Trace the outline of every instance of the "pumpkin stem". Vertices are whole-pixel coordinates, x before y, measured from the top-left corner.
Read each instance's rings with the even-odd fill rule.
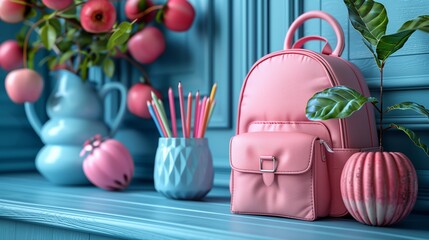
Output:
[[[380,71],[380,97],[379,95],[380,101],[380,107],[379,120],[380,118],[379,125],[379,143],[380,151],[383,152],[383,130],[384,132],[383,125],[383,74],[384,66],[385,62],[383,60],[382,62],[379,69]]]

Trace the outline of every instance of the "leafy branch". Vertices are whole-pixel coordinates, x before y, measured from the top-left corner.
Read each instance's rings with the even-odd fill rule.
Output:
[[[380,101],[378,102],[373,98],[364,96],[358,92],[350,88],[343,86],[329,88],[317,93],[308,101],[306,110],[307,116],[310,120],[324,120],[336,118],[345,118],[349,116],[360,109],[365,103],[370,102],[379,113],[380,124],[379,137],[379,144],[381,148],[383,144],[383,131],[390,129],[397,129],[403,131],[417,146],[421,148],[429,155],[428,147],[422,143],[415,133],[408,129],[393,123],[387,128],[383,130],[383,115],[388,112],[395,110],[412,110],[429,118],[429,110],[422,105],[411,102],[404,102],[388,107],[385,111],[383,108],[383,74],[386,61],[390,56],[403,47],[406,42],[415,31],[420,30],[429,33],[429,15],[423,15],[406,22],[394,34],[386,34],[387,24],[389,23],[387,12],[383,4],[370,0],[343,0],[349,12],[349,19],[353,27],[361,34],[364,44],[371,52],[380,72]],[[379,103],[379,108],[376,104]]]

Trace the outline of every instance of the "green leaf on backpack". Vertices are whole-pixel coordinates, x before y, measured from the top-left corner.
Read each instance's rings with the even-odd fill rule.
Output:
[[[317,93],[308,101],[306,109],[306,115],[308,119],[313,120],[325,120],[337,118],[344,118],[348,117],[356,111],[360,109],[365,103],[369,102],[373,103],[377,103],[377,99],[370,97],[366,97],[361,94],[355,90],[344,86],[338,86],[329,88]]]
[[[370,0],[343,0],[346,5],[349,13],[349,18],[352,25],[370,44],[376,46],[380,38],[385,34],[388,22],[388,18],[386,10],[383,5],[377,2]]]
[[[395,124],[392,123],[390,126],[392,128],[400,130],[404,132],[416,146],[420,148],[429,156],[429,150],[428,146],[421,142],[421,139],[411,130],[402,126]]]

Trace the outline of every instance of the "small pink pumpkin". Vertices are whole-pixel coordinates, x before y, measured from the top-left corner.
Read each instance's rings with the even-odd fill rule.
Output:
[[[360,152],[351,156],[344,167],[341,178],[341,192],[344,203],[351,215],[358,221],[367,225],[384,226],[394,224],[405,218],[411,211],[416,201],[418,188],[416,172],[410,160],[404,154],[396,152]]]
[[[86,176],[94,185],[103,189],[113,191],[118,191],[127,188],[132,179],[134,171],[134,163],[130,153],[126,147],[119,141],[112,139],[103,140],[99,134],[92,139],[88,141],[84,144],[84,148],[81,153],[81,157],[87,152],[89,152],[83,163],[83,169]]]

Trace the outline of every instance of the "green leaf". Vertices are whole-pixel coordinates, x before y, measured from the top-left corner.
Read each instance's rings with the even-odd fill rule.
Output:
[[[139,0],[138,5],[138,11],[140,12],[145,10],[145,9],[149,7],[147,1],[148,0]]]
[[[21,47],[24,45],[25,37],[29,28],[28,26],[24,25],[19,31],[16,35],[16,39]]]
[[[163,8],[158,11],[156,15],[156,20],[158,23],[162,23],[164,22],[164,18],[165,12],[167,8],[167,4],[165,4]]]
[[[379,68],[383,67],[382,66],[382,62],[379,60],[377,55],[373,48],[373,46],[368,42],[363,39],[363,41],[365,45],[370,51],[371,52],[376,63]]]
[[[39,67],[41,67],[45,64],[52,60],[52,59],[56,59],[56,56],[53,56],[49,55],[47,56],[46,56],[39,61]]]
[[[399,125],[393,124],[391,124],[390,127],[393,128],[403,131],[411,140],[416,146],[420,148],[429,156],[429,150],[428,146],[421,142],[421,139],[411,130]]]
[[[82,79],[85,80],[87,79],[88,71],[90,56],[88,55],[86,55],[83,61],[80,65],[80,71],[81,75],[80,73]]]
[[[372,45],[376,46],[380,38],[385,34],[388,22],[388,18],[386,10],[382,4],[371,0],[343,0],[348,9],[350,21],[355,29]]]
[[[60,17],[65,18],[69,18],[67,19],[73,18],[77,18],[76,9],[77,8],[73,8],[69,10],[60,14]]]
[[[71,50],[69,51],[68,51],[62,54],[59,60],[59,64],[62,64],[69,60],[75,53],[76,52]]]
[[[70,50],[74,44],[76,42],[71,42],[73,41],[63,39],[62,41],[57,42],[57,46],[61,52],[66,52]]]
[[[57,35],[61,35],[62,31],[62,25],[60,21],[58,19],[54,18],[50,20],[49,19],[49,23],[55,30]]]
[[[57,35],[54,27],[49,24],[46,24],[41,28],[40,33],[41,39],[44,46],[50,51],[55,43]]]
[[[75,38],[75,34],[77,31],[77,29],[70,27],[65,26],[67,27],[66,35],[66,39],[69,40],[73,40]]]
[[[107,44],[108,40],[106,39],[98,39],[100,40],[93,41],[90,45],[90,49],[94,52],[98,53],[107,51]]]
[[[49,19],[54,18],[56,13],[54,12],[51,13],[43,16],[44,21],[45,20],[51,20]]]
[[[111,59],[107,57],[107,59],[106,57],[103,63],[103,70],[106,76],[110,77],[110,79],[113,75],[115,70],[115,65],[112,59]]]
[[[125,22],[120,23],[113,33],[109,39],[107,44],[107,48],[110,50],[117,46],[117,45],[121,45],[126,42],[129,38],[131,33],[132,28],[132,24],[128,22],[125,21]]]
[[[35,56],[36,54],[39,49],[40,48],[34,47],[32,47],[28,52],[28,66],[30,69],[34,69],[34,62]]]
[[[76,39],[79,45],[83,47],[83,46],[87,46],[91,44],[93,41],[93,36],[87,32],[81,31],[77,34],[77,39],[76,37],[73,39]]]
[[[306,111],[306,115],[308,119],[313,120],[325,120],[337,118],[345,118],[349,116],[353,113],[361,108],[365,103],[369,102],[373,103],[377,103],[377,99],[370,97],[366,97],[361,94],[353,89],[343,86],[339,86],[335,87],[329,88],[317,93],[308,101]]]
[[[377,54],[379,60],[384,61],[391,55],[397,51],[402,48],[409,38],[416,30],[420,30],[424,31],[429,32],[429,15],[424,15],[418,17],[415,19],[405,22],[397,32],[393,34],[383,36],[378,43],[376,49]]]
[[[49,59],[47,65],[48,63],[48,68],[51,70],[53,70],[56,65],[57,65],[58,61],[58,60],[55,56],[51,56],[53,57]]]
[[[401,102],[403,103],[396,104],[387,108],[386,113],[395,110],[411,110],[423,115],[424,115],[429,118],[429,110],[427,109],[422,105],[412,102]]]
[[[37,16],[37,12],[35,8],[26,8],[28,9],[26,13],[25,12],[25,17],[26,19],[30,19],[36,16]]]
[[[422,16],[418,16],[416,19],[410,20],[406,22],[402,25],[398,31],[398,32],[406,30],[421,30],[427,32],[429,32],[429,15],[420,15]]]

